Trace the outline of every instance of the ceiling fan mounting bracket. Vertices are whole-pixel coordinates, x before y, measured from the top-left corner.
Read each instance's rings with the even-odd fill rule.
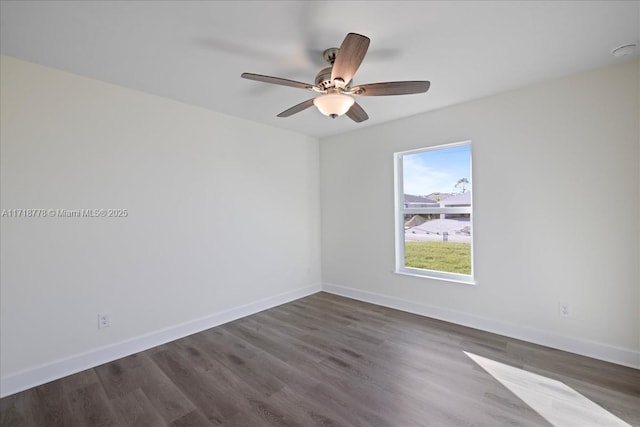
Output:
[[[324,50],[322,55],[324,60],[330,64],[333,65],[340,49],[335,47]]]

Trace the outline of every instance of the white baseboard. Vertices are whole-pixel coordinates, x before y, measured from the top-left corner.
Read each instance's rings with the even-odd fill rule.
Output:
[[[399,310],[428,317],[501,335],[593,358],[633,368],[640,369],[640,352],[605,344],[557,334],[551,332],[477,316],[440,307],[419,303],[398,298],[337,285],[325,283],[321,286],[323,291],[334,294]]]
[[[259,300],[174,326],[110,345],[94,349],[87,352],[54,361],[15,373],[0,377],[0,397],[4,397],[84,370],[89,369],[150,348],[247,316],[315,293],[321,290],[320,284],[305,287]]]

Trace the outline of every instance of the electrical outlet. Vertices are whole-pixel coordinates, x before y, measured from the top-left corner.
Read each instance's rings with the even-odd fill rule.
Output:
[[[560,302],[559,305],[559,316],[564,317],[569,317],[571,313],[570,307],[568,303],[562,302]]]
[[[111,326],[111,318],[109,313],[100,313],[102,314],[98,314],[97,319],[98,317],[98,328],[100,329]]]

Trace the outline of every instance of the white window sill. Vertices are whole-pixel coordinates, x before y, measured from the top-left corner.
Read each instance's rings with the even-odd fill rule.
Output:
[[[436,272],[430,272],[429,270],[397,269],[393,272],[396,274],[415,277],[431,279],[437,280],[457,283],[471,285],[476,285],[476,281],[470,276],[450,274],[452,275],[440,275]]]

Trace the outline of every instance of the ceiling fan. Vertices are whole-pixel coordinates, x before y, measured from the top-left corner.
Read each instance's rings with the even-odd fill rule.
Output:
[[[348,33],[340,47],[327,49],[323,53],[323,58],[332,65],[323,69],[316,75],[314,85],[282,78],[250,73],[243,73],[241,77],[252,80],[274,84],[310,90],[321,95],[298,104],[280,113],[276,117],[288,117],[315,105],[322,114],[334,118],[345,114],[355,122],[362,122],[368,119],[368,115],[352,96],[380,96],[413,94],[426,92],[430,85],[430,81],[405,81],[376,83],[351,86],[353,77],[365,56],[370,42],[368,37],[354,33]]]

